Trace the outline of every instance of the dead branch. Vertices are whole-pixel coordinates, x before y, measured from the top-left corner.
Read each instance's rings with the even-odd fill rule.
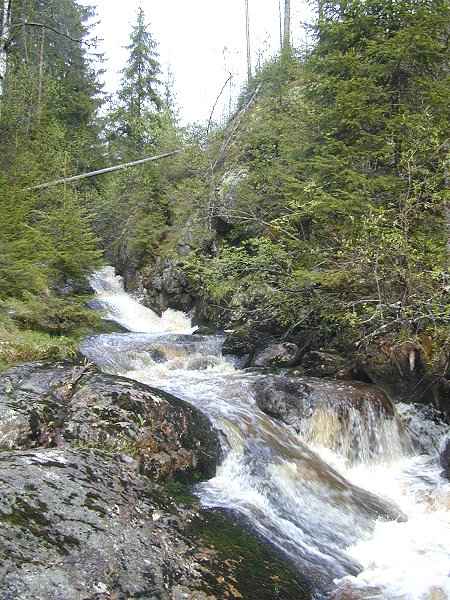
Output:
[[[102,174],[113,172],[140,165],[148,162],[160,160],[181,153],[184,149],[178,149],[173,151],[159,155],[138,160],[133,162],[125,163],[102,169],[74,176],[66,178],[62,178],[51,182],[41,184],[27,188],[23,191],[32,191],[44,189],[58,185],[72,182],[96,176]]]

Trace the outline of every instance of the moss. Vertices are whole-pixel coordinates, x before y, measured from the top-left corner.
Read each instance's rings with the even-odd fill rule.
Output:
[[[193,493],[192,489],[192,485],[178,481],[170,481],[165,484],[165,489],[169,499],[178,504],[182,504],[190,506],[190,507],[198,505],[198,499]]]
[[[267,543],[260,540],[245,528],[231,514],[216,510],[203,512],[200,517],[192,522],[187,532],[188,537],[195,539],[200,545],[214,551],[216,557],[209,575],[204,576],[208,587],[204,590],[221,598],[258,598],[258,600],[310,600],[312,596],[311,587],[306,578],[296,572],[287,561],[279,556]]]

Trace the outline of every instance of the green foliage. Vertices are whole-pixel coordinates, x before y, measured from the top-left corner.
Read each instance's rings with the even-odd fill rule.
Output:
[[[0,135],[2,142],[0,168],[0,363],[11,363],[24,360],[73,357],[79,337],[98,325],[98,318],[86,308],[87,297],[75,295],[86,288],[86,276],[99,265],[101,254],[91,226],[92,217],[86,207],[91,208],[96,195],[86,187],[82,192],[61,188],[53,188],[47,192],[32,192],[26,189],[43,181],[55,179],[92,166],[97,160],[99,145],[96,113],[99,103],[97,75],[85,42],[89,36],[88,22],[93,13],[72,0],[46,0],[41,2],[11,3],[11,28],[4,47],[6,54],[6,73],[0,89]],[[47,26],[17,26],[22,20]]]
[[[86,308],[88,297],[84,296],[72,296],[68,298],[61,298],[53,296],[37,296],[24,292],[22,300],[12,299],[3,301],[0,308],[6,311],[13,319],[15,323],[24,329],[35,330],[56,335],[71,335],[79,337],[84,333],[88,333],[99,326],[99,316]]]
[[[94,269],[99,266],[102,253],[98,248],[98,241],[92,230],[92,216],[81,204],[81,200],[75,192],[65,189],[53,191],[45,203],[45,210],[36,210],[33,215],[41,231],[48,238],[49,252],[48,267],[57,279],[70,280],[79,282],[85,280]],[[83,199],[83,203],[88,203],[89,197]],[[59,199],[54,198],[56,194],[60,195]]]
[[[0,314],[0,370],[21,362],[73,359],[77,356],[78,339],[65,336],[60,336],[56,337],[45,333],[32,330],[24,330],[17,327],[12,320]]]
[[[159,61],[158,47],[145,22],[145,14],[141,6],[138,10],[135,24],[132,29],[128,47],[128,58],[126,66],[122,71],[122,81],[114,107],[109,116],[109,139],[113,146],[117,146],[120,155],[136,156],[157,142],[159,130],[161,126],[165,108],[161,93],[161,83],[160,79],[161,69]]]
[[[316,345],[333,344],[353,350],[383,335],[420,339],[424,335],[438,336],[449,323],[449,282],[445,206],[448,201],[446,163],[449,110],[445,99],[450,93],[447,46],[449,10],[448,2],[438,0],[422,3],[410,0],[393,3],[382,1],[325,3],[317,29],[317,43],[304,61],[286,54],[263,70],[251,87],[262,81],[263,92],[241,128],[224,164],[224,172],[243,171],[228,217],[231,224],[215,257],[200,253],[188,260],[187,271],[205,301],[228,310],[232,324],[276,322],[283,329],[316,331]]]

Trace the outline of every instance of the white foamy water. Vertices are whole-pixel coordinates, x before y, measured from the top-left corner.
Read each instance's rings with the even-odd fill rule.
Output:
[[[378,522],[373,533],[363,538],[348,549],[349,554],[361,562],[364,568],[358,576],[345,578],[341,585],[346,583],[353,588],[363,590],[375,586],[380,587],[380,595],[373,598],[412,600],[445,600],[450,598],[450,484],[442,479],[437,460],[426,456],[413,456],[403,458],[391,463],[367,466],[360,465],[348,470],[342,469],[351,480],[377,494],[392,498],[408,516],[407,522]]]
[[[105,313],[105,317],[116,322],[129,331],[147,333],[192,333],[196,328],[192,327],[191,321],[184,313],[169,309],[163,313],[161,317],[141,304],[135,299],[124,291],[122,278],[116,275],[114,268],[108,266],[94,273],[90,279],[90,283],[97,295],[97,300]]]
[[[87,340],[82,349],[86,356],[108,372],[120,374],[168,391],[198,407],[222,434],[224,459],[213,479],[198,486],[197,491],[204,506],[231,508],[241,514],[248,523],[289,558],[303,574],[313,581],[314,598],[344,600],[441,600],[450,598],[450,489],[440,476],[437,457],[413,456],[396,421],[374,413],[365,419],[356,411],[351,411],[344,427],[334,413],[316,411],[299,435],[260,411],[256,404],[254,384],[261,374],[237,369],[221,355],[221,337],[188,335],[192,330],[189,318],[173,311],[160,318],[125,293],[120,280],[110,268],[94,275],[93,284],[107,316],[135,333],[103,335]]]

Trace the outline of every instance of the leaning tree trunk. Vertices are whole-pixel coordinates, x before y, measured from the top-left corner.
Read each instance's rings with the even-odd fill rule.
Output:
[[[291,40],[291,4],[290,0],[285,0],[284,23],[284,30],[283,49],[287,49],[290,48]]]

